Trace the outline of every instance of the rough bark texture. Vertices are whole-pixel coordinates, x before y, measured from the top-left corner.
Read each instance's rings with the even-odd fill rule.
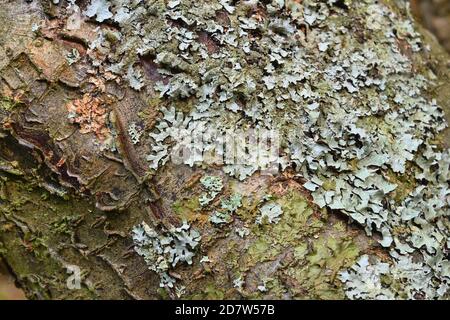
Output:
[[[86,53],[90,42],[95,38],[97,22],[85,18],[79,30],[67,30],[65,21],[59,19],[65,9],[64,4],[55,5],[50,1],[16,1],[0,0],[0,89],[1,96],[0,120],[2,124],[0,137],[0,253],[29,298],[40,299],[102,298],[108,299],[215,298],[345,298],[344,289],[338,278],[338,271],[350,266],[364,253],[388,260],[388,254],[377,242],[377,236],[368,237],[362,228],[337,211],[321,209],[313,203],[310,192],[303,187],[304,181],[290,169],[274,176],[254,174],[242,182],[224,175],[220,168],[191,167],[168,163],[154,174],[148,174],[148,166],[142,159],[147,150],[135,146],[127,133],[129,125],[139,117],[145,128],[152,128],[157,120],[159,99],[147,91],[136,91],[124,83],[99,77],[89,65]],[[179,264],[168,273],[183,286],[172,289],[159,288],[160,279],[134,250],[131,235],[132,227],[144,221],[153,226],[179,226],[184,218],[203,235],[192,265]],[[199,179],[206,174],[223,177],[222,198],[237,192],[245,196],[231,227],[217,228],[208,221],[209,214],[197,202],[203,190]],[[414,53],[418,74],[431,69],[438,78],[428,94],[448,111],[450,102],[449,58],[430,34],[417,25],[425,43],[431,45],[430,53]],[[283,205],[285,217],[277,224],[262,227],[249,224],[257,214],[258,200],[268,193],[276,196]],[[66,118],[72,101],[88,104],[96,111],[91,116],[92,126],[83,131],[83,123],[72,123]],[[115,131],[116,151],[100,148],[98,141],[110,128],[104,128],[105,118]],[[73,290],[67,288],[68,270],[72,264],[82,269],[81,289]],[[150,82],[159,77],[152,62],[142,59],[141,63]],[[242,238],[232,231],[246,224],[251,231],[250,236]],[[81,59],[71,65],[66,54],[76,48]],[[233,283],[240,274],[245,274],[245,285],[243,289]],[[448,130],[441,137],[441,143],[448,147]],[[39,32],[32,31],[34,23],[42,23]],[[393,11],[396,3],[387,0]],[[210,262],[200,261],[206,255]],[[257,289],[264,282],[266,287]]]

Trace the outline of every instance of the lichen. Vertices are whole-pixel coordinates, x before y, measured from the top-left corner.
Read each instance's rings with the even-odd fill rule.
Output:
[[[200,181],[205,191],[199,198],[199,202],[201,206],[205,206],[212,202],[221,191],[223,187],[222,179],[220,177],[208,176],[203,176]]]
[[[256,218],[256,223],[259,224],[266,222],[271,223],[278,223],[282,214],[282,209],[280,205],[275,203],[269,203],[271,202],[264,204],[260,209],[260,215]]]
[[[227,198],[221,200],[221,204],[220,209],[213,212],[209,219],[211,223],[218,225],[230,223],[232,220],[232,215],[236,210],[242,206],[241,199],[242,201],[242,196],[239,194],[234,194]]]
[[[269,1],[256,6],[249,2],[207,1],[173,1],[141,4],[130,0],[92,0],[84,14],[100,21],[110,19],[120,24],[116,39],[127,39],[112,43],[101,29],[96,40],[91,43],[87,54],[95,65],[112,72],[138,91],[155,91],[161,102],[160,115],[150,135],[151,149],[147,157],[149,168],[157,172],[170,161],[191,166],[220,166],[226,175],[242,180],[270,169],[294,170],[297,177],[305,181],[303,187],[311,193],[314,203],[321,208],[339,211],[364,228],[368,236],[381,235],[379,242],[389,253],[390,265],[394,266],[416,255],[422,258],[431,275],[421,289],[427,299],[443,297],[450,280],[436,259],[428,259],[448,250],[449,229],[446,220],[449,214],[449,152],[437,146],[439,133],[447,126],[440,106],[426,94],[433,83],[433,77],[416,69],[428,53],[408,13],[408,4],[395,10],[376,0],[354,1]],[[260,237],[251,250],[251,258],[266,260],[273,257],[280,248],[271,248],[272,240],[259,234],[259,228],[283,232],[283,217],[308,225],[310,218],[303,210],[293,214],[288,212],[280,199],[260,207],[258,222],[268,219],[272,224],[259,223],[251,229]],[[201,207],[212,206],[224,187],[217,179],[206,177],[202,181],[204,192],[199,199]],[[246,133],[263,128],[278,134],[269,139],[272,145],[281,140],[274,153],[261,143],[262,138],[252,139]],[[231,220],[230,212],[217,207],[210,215],[214,224],[228,224]],[[145,57],[154,66],[148,76],[140,61]],[[412,276],[403,279],[410,285],[416,272],[420,279],[420,270],[409,270]],[[419,291],[415,293],[393,293],[395,297],[416,297]],[[227,19],[214,19],[220,11]],[[320,221],[315,220],[316,228],[321,229]],[[365,295],[351,294],[352,299]],[[447,254],[441,259],[448,264]],[[313,268],[308,273],[320,272]]]
[[[143,133],[143,130],[134,122],[130,124],[128,128],[128,133],[133,144],[138,144]]]
[[[11,111],[17,107],[19,103],[18,103],[12,99],[2,96],[0,98],[0,109],[4,110],[8,112]]]
[[[68,111],[68,118],[70,122],[80,125],[80,133],[88,133],[93,132],[99,139],[104,140],[111,133],[107,125],[108,110],[101,99],[86,93],[81,99],[77,99],[66,104],[66,107]]]
[[[68,64],[71,65],[75,63],[80,60],[80,54],[78,50],[74,48],[71,51],[66,54],[66,59]]]
[[[170,276],[168,272],[171,267],[175,267],[180,262],[185,262],[190,265],[194,256],[194,250],[200,242],[201,236],[196,230],[192,230],[186,222],[181,226],[177,228],[173,228],[161,234],[144,222],[134,227],[132,231],[132,235],[135,247],[135,251],[144,258],[150,270],[157,272],[160,277],[160,286],[163,287],[173,288],[176,280]]]
[[[236,276],[234,283],[236,288],[243,297],[250,298],[260,298],[264,296],[275,298],[310,298],[333,299],[345,296],[344,289],[339,280],[338,274],[343,268],[351,266],[359,256],[360,248],[351,238],[346,236],[345,225],[339,222],[330,223],[325,216],[318,215],[313,209],[310,202],[297,192],[292,190],[274,201],[281,206],[283,212],[277,224],[254,225],[250,233],[245,235],[247,246],[241,249],[234,243],[230,243],[225,259],[226,263]],[[286,282],[299,285],[285,286]],[[256,268],[255,274],[251,271]],[[253,224],[252,218],[248,218]]]
[[[337,277],[340,270],[351,265],[359,255],[359,251],[356,245],[349,239],[338,239],[331,237],[322,237],[313,243],[312,250],[303,251],[304,248],[296,255],[300,265],[294,268],[289,268],[286,273],[300,283],[305,290],[306,297],[320,299],[335,299],[344,296],[344,290],[340,285]],[[292,292],[295,296],[302,297],[302,292]]]

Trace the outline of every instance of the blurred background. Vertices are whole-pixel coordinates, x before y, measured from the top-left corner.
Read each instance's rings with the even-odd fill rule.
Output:
[[[414,15],[419,22],[434,34],[445,49],[450,53],[450,0],[410,0],[411,4],[411,8]],[[0,258],[0,300],[14,300],[25,299],[23,292],[15,286],[14,281],[6,266]]]
[[[414,15],[419,22],[434,34],[445,49],[450,53],[450,0],[410,0],[411,4],[411,8]]]
[[[22,291],[15,286],[13,278],[8,271],[8,270],[0,258],[0,300],[20,300],[25,299],[25,297]]]

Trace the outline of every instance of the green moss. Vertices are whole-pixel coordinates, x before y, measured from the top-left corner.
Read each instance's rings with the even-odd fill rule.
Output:
[[[169,300],[170,298],[170,297],[166,288],[158,288],[157,290],[157,294],[158,294],[160,299],[163,300]]]
[[[79,217],[76,212],[88,211],[89,204],[81,201],[66,201],[58,197],[51,195],[43,197],[46,191],[39,187],[32,181],[9,179],[3,183],[7,194],[2,200],[2,204],[0,212],[0,240],[4,245],[2,253],[14,272],[26,288],[28,297],[49,298],[63,295],[67,297],[95,297],[96,293],[84,286],[77,290],[67,292],[67,274],[63,260],[56,259],[48,248],[56,248],[67,241],[69,225],[76,222]]]
[[[218,287],[216,283],[214,282],[208,282],[204,287],[203,292],[194,294],[195,295],[187,296],[187,299],[196,300],[223,300],[225,297],[226,293],[223,289],[223,288]]]
[[[263,262],[275,258],[279,252],[281,248],[278,246],[274,246],[273,240],[270,235],[265,236],[261,236],[254,242],[251,245],[248,249],[248,256],[250,264],[255,264],[258,262]]]
[[[416,180],[414,176],[416,167],[413,163],[407,161],[406,166],[405,174],[399,174],[394,172],[389,168],[386,173],[388,178],[389,182],[396,184],[397,188],[392,192],[392,196],[394,200],[398,203],[407,198],[412,191],[416,188],[417,184]]]
[[[353,243],[351,239],[334,237],[323,234],[316,240],[311,242],[312,246],[310,251],[306,253],[305,246],[301,246],[295,250],[299,252],[293,256],[298,260],[295,266],[287,269],[285,273],[301,285],[302,291],[295,290],[291,293],[297,298],[334,299],[345,298],[344,293],[340,282],[337,278],[338,272],[354,263],[359,255],[359,248]]]
[[[200,206],[199,201],[197,197],[194,197],[190,199],[177,200],[172,204],[172,208],[175,214],[183,220],[190,222],[194,221],[200,218],[201,214],[200,213]]]
[[[7,251],[3,243],[1,241],[0,244],[0,256],[4,255],[8,252]]]
[[[6,97],[0,97],[0,109],[4,110],[8,112],[11,111],[16,108],[19,104],[10,98]]]
[[[18,162],[15,161],[7,162],[0,159],[0,170],[7,173],[17,176],[23,176],[24,174],[24,173],[20,168]]]
[[[321,229],[324,225],[322,221],[313,215],[313,211],[307,199],[305,199],[302,195],[292,192],[278,200],[278,202],[282,207],[283,213],[280,222],[272,226],[271,234],[276,241],[281,244],[291,244],[298,243],[298,240],[302,238],[313,234]]]
[[[59,218],[54,222],[52,223],[51,228],[52,232],[55,233],[63,234],[67,235],[71,235],[73,234],[73,230],[72,229],[74,225],[81,218],[78,214],[74,216],[64,216],[60,218]]]

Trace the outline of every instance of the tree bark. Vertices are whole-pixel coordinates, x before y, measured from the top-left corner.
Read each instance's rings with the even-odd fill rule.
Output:
[[[152,90],[135,90],[125,83],[92,67],[89,51],[99,27],[117,31],[123,27],[107,20],[100,22],[82,16],[79,28],[69,30],[67,26],[66,1],[16,1],[0,0],[0,91],[1,95],[0,122],[0,254],[29,298],[36,299],[213,299],[264,298],[287,299],[301,298],[344,299],[346,294],[338,275],[340,271],[353,265],[362,254],[369,254],[389,261],[388,250],[378,245],[379,235],[367,236],[363,228],[338,210],[320,209],[304,185],[305,181],[292,168],[271,176],[256,173],[241,182],[224,174],[220,167],[176,165],[170,162],[151,173],[145,160],[149,146],[134,145],[127,128],[137,119],[143,123],[145,135],[151,132],[160,115],[158,107],[165,100]],[[186,219],[202,236],[191,265],[180,263],[168,272],[177,282],[175,288],[161,288],[159,277],[134,250],[132,228],[144,221],[157,230],[167,230],[180,224]],[[410,53],[405,47],[405,55],[414,60],[416,75],[432,72],[436,75],[435,84],[426,94],[435,99],[446,112],[447,121],[450,113],[449,72],[449,57],[428,32],[415,24],[429,52]],[[238,191],[243,196],[242,205],[234,214],[232,223],[219,228],[208,221],[211,213],[199,204],[198,199],[204,191],[200,179],[206,175],[221,177],[224,186],[212,206],[220,207],[220,201]],[[258,225],[253,223],[259,212],[259,201],[267,194],[275,195],[283,207],[283,218],[276,224]],[[75,103],[87,105],[96,110],[90,116],[90,123],[68,119],[68,114],[80,106]],[[160,77],[153,62],[143,56],[139,65],[145,71],[145,83],[154,83]],[[71,288],[74,272],[80,268],[81,283],[79,288]],[[450,140],[448,130],[440,134],[440,145],[447,149]],[[383,1],[390,10],[404,16],[395,1]],[[338,1],[356,21],[358,15],[346,1]],[[250,235],[241,238],[235,231],[247,225]],[[113,139],[115,149],[100,147],[106,139]],[[220,45],[206,39],[212,51],[221,50]],[[73,63],[69,58],[74,48],[79,55]],[[266,1],[260,7],[262,20],[266,14]],[[80,1],[79,6],[83,11],[90,1]],[[353,36],[369,31],[355,28]],[[243,279],[244,286],[236,285],[236,279]]]

